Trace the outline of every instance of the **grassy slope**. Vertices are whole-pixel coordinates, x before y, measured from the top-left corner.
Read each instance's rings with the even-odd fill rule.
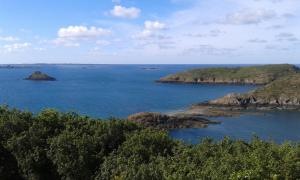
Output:
[[[284,105],[295,106],[300,106],[300,73],[299,73],[288,76],[285,76],[274,81],[262,87],[244,94],[230,94],[215,100],[209,102],[213,104],[226,105],[250,105],[257,104],[268,106],[266,105],[286,106]]]
[[[253,66],[248,67],[230,68],[216,68],[196,69],[167,76],[168,77],[161,78],[160,82],[183,82],[190,83],[195,82],[202,83],[198,80],[207,81],[211,81],[215,80],[215,83],[243,83],[262,84],[266,84],[280,77],[293,74],[299,71],[297,67],[287,64],[281,64],[277,65]]]
[[[284,77],[277,80],[265,86],[254,91],[249,93],[250,94],[258,98],[270,99],[275,98],[277,99],[281,97],[290,98],[296,98],[300,99],[300,74],[295,74],[295,75]]]

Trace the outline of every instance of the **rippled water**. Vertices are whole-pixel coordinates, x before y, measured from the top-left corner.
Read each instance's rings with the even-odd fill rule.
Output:
[[[286,111],[280,111],[278,112],[266,112],[260,115],[243,115],[239,117],[221,118],[214,118],[222,121],[222,124],[216,125],[212,125],[207,128],[203,129],[188,129],[174,130],[170,132],[170,136],[192,143],[197,143],[204,137],[211,137],[216,140],[220,140],[224,138],[224,136],[228,136],[235,139],[251,140],[255,136],[265,140],[269,140],[281,143],[285,141],[300,141],[300,135],[299,131],[300,125],[300,112]]]

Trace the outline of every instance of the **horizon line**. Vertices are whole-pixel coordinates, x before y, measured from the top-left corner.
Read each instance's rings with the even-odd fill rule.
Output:
[[[155,63],[151,64],[141,63],[111,63],[113,64],[101,63],[0,63],[0,66],[7,65],[5,66],[14,65],[256,65],[279,64],[286,64],[299,65],[300,63],[299,64],[295,63],[210,63],[212,64],[206,63],[176,63],[172,64],[168,63]]]

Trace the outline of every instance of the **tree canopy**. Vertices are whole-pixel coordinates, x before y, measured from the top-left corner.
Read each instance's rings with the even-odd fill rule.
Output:
[[[300,144],[293,143],[275,144],[277,143],[262,141],[258,137],[249,142],[227,138],[219,142],[209,139],[203,139],[198,145],[192,145],[177,141],[169,137],[167,132],[146,128],[125,120],[111,119],[106,120],[94,119],[74,113],[62,113],[51,109],[42,111],[38,115],[1,106],[0,111],[0,179],[21,179],[40,180],[48,179],[79,180],[94,179],[101,180],[116,179],[144,180],[167,179],[171,180],[200,179],[300,179]]]

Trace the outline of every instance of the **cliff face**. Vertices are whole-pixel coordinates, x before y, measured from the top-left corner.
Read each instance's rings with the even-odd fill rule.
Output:
[[[224,106],[230,106],[253,107],[266,107],[271,106],[269,107],[289,108],[300,109],[300,74],[296,74],[288,77],[281,78],[263,87],[248,93],[244,94],[230,94],[223,97],[219,99],[213,100],[208,102],[209,105]]]
[[[254,66],[249,67],[229,68],[214,68],[196,69],[167,76],[160,79],[158,82],[167,83],[199,83],[228,84],[249,84],[264,85],[284,76],[292,75],[300,71],[298,68],[292,65],[284,64],[280,65],[276,65]]]

